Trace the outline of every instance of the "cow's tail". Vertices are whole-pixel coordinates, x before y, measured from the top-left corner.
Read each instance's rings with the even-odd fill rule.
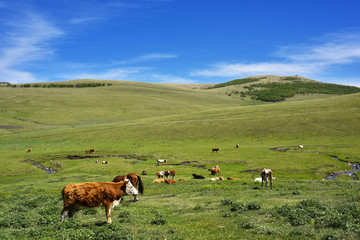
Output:
[[[142,181],[140,175],[137,175],[138,181],[137,186],[138,184],[138,189],[141,194],[143,194],[144,190],[144,186]]]

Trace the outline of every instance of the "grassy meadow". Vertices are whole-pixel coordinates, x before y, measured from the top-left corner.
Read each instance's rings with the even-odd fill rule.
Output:
[[[136,82],[88,80],[69,81],[69,83],[86,82],[101,82],[113,85],[89,88],[40,88],[0,87],[0,212],[0,239],[255,239],[360,239],[360,183],[347,175],[336,176],[337,180],[322,180],[332,172],[351,169],[347,161],[360,163],[360,94],[338,95],[313,94],[296,96],[278,103],[268,103],[226,94],[222,88],[206,89]],[[110,181],[116,176],[134,172],[140,174],[144,169],[149,174],[141,176],[145,186],[145,192],[138,203],[131,202],[132,197],[126,197],[122,203],[112,211],[112,225],[107,223],[103,207],[78,211],[73,219],[59,220],[62,207],[61,190],[66,184],[93,181]],[[174,185],[152,183],[158,171],[176,169],[176,178],[188,180]],[[272,169],[276,178],[272,189],[261,188],[261,183],[255,181],[263,167]],[[238,180],[212,182],[210,173],[207,169],[219,164],[223,178],[232,177]],[[84,150],[94,148],[93,158],[73,158],[73,156],[86,157]],[[165,165],[157,166],[156,161],[159,157],[169,160]],[[49,174],[35,165],[51,168],[57,173]],[[205,176],[205,180],[192,179],[193,173]],[[213,147],[221,148],[217,154],[210,151]],[[108,161],[108,164],[95,163],[95,160]],[[304,145],[304,149],[299,150],[297,145]],[[277,151],[272,148],[279,148],[287,151]],[[29,148],[34,151],[26,153]],[[342,161],[335,160],[333,155]]]

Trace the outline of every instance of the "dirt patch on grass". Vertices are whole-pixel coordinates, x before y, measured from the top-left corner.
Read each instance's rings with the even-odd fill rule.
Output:
[[[255,169],[251,169],[240,171],[240,173],[249,173],[260,172],[264,169],[262,168],[259,168]]]
[[[134,159],[138,160],[145,161],[149,158],[153,157],[151,156],[147,156],[132,154],[128,154],[130,155],[99,155],[101,156],[87,155],[83,156],[77,155],[67,155],[66,158],[69,159],[73,160],[82,159],[86,159],[103,158],[109,158],[114,157],[119,158],[130,159]]]
[[[0,129],[21,129],[25,127],[19,126],[0,126]]]

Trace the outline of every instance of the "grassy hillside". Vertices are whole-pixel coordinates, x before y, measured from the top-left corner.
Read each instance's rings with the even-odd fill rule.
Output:
[[[92,88],[20,88],[0,87],[0,164],[0,212],[0,238],[11,239],[165,239],[217,239],[219,234],[227,239],[286,239],[326,239],[330,237],[352,239],[359,237],[359,183],[348,176],[339,176],[337,181],[323,181],[331,172],[349,170],[348,162],[360,162],[360,93],[339,96],[311,97],[277,103],[268,103],[228,96],[219,89],[210,90],[186,88],[168,85],[118,81],[103,81],[112,85]],[[130,198],[113,210],[113,225],[107,226],[103,208],[77,212],[74,220],[58,221],[62,203],[60,191],[68,183],[91,181],[111,181],[115,176],[133,172],[140,173],[145,169],[149,175],[142,176],[145,186],[145,194],[138,203],[129,202]],[[188,180],[175,185],[153,184],[156,171],[175,169],[178,177]],[[261,189],[260,184],[253,182],[263,167],[272,169],[276,177],[273,190]],[[211,182],[208,168],[220,164],[222,177],[237,177],[237,181]],[[97,151],[91,156],[110,164],[100,164],[83,152],[91,147]],[[207,177],[204,181],[191,179],[193,172]],[[164,158],[169,161],[163,166],[156,166],[157,158]],[[49,174],[34,165],[50,168],[57,173]],[[98,80],[79,80],[71,82],[103,82]],[[211,153],[212,147],[220,147],[219,153]],[[305,146],[303,150],[296,148],[300,144]],[[317,218],[309,212],[318,212]],[[34,150],[30,153],[25,152],[29,148]],[[335,160],[334,156],[343,161]]]
[[[296,95],[321,94],[335,94],[333,95],[351,94],[360,92],[360,88],[351,86],[347,86],[336,84],[332,84],[319,82],[309,79],[297,76],[285,76],[283,77],[279,76],[268,75],[264,76],[252,77],[233,80],[225,83],[217,84],[208,89],[226,88],[226,95],[238,95],[243,98],[249,96],[253,99],[268,102],[274,102],[283,101]]]

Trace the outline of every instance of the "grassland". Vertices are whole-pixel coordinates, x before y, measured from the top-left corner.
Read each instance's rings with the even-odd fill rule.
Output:
[[[355,239],[360,237],[359,183],[347,176],[340,176],[337,181],[322,181],[331,172],[351,169],[345,162],[333,160],[332,155],[349,162],[360,162],[360,94],[338,95],[318,95],[298,96],[280,103],[267,103],[225,94],[222,88],[209,90],[198,88],[194,89],[162,84],[118,81],[103,81],[113,85],[93,88],[16,88],[0,87],[0,162],[2,167],[0,171],[0,238],[9,239],[231,239]],[[132,172],[141,173],[145,169],[149,175],[142,176],[145,186],[145,193],[137,203],[129,202],[133,198],[127,197],[121,205],[113,210],[113,224],[107,226],[103,208],[79,211],[73,220],[59,221],[62,202],[60,193],[63,186],[69,183],[89,181],[111,181],[115,176]],[[175,185],[153,184],[156,171],[175,169],[178,177],[188,180]],[[264,167],[271,168],[275,174],[274,189],[262,189],[254,179]],[[220,164],[223,177],[234,177],[237,181],[211,182],[208,168]],[[85,156],[84,149],[95,148],[94,155],[108,161],[108,165],[96,164],[93,158],[72,159],[67,156]],[[49,174],[31,164],[36,163],[56,170],[56,174]],[[168,160],[167,166],[156,166],[157,158],[164,158]],[[192,173],[204,175],[206,180],[192,180]],[[277,147],[289,150],[284,152],[268,150]],[[103,82],[96,80],[80,80],[68,82]],[[210,151],[213,146],[221,149],[217,154]],[[304,145],[303,151],[296,148],[299,144]],[[25,152],[29,148],[34,150],[30,153]]]

